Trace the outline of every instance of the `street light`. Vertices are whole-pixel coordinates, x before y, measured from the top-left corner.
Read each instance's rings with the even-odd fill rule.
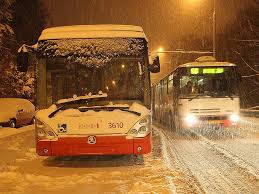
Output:
[[[163,53],[164,51],[164,50],[161,46],[157,51],[158,55],[159,53]]]
[[[216,57],[216,0],[214,0],[214,3],[213,8],[214,6],[213,13],[213,55],[215,59]]]

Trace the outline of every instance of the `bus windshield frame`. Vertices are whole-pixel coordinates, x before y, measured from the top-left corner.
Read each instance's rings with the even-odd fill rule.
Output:
[[[99,40],[97,46],[101,47],[101,53],[99,53],[105,60],[98,58],[98,60],[92,60],[91,57],[98,57],[95,52],[92,51],[88,53],[83,57],[77,55],[79,51],[75,50],[74,56],[71,57],[72,50],[69,47],[69,56],[65,56],[63,54],[55,56],[53,51],[43,51],[47,47],[45,42],[39,50],[39,59],[37,77],[37,107],[41,108],[45,108],[61,99],[71,98],[74,96],[94,95],[100,93],[107,93],[107,98],[92,101],[99,105],[103,105],[103,101],[111,103],[133,102],[137,101],[149,108],[150,108],[150,74],[148,68],[148,55],[146,41],[141,39],[131,40],[123,39],[122,42],[126,45],[116,48],[118,55],[112,55],[109,49],[106,54],[104,48],[108,49],[107,45],[102,46]],[[128,53],[123,51],[123,49],[129,50],[127,43],[130,46],[139,46],[135,53],[131,51]],[[65,47],[54,53],[60,53],[61,50],[66,54]],[[80,57],[86,59],[82,63],[78,62]],[[120,44],[120,40],[114,38],[116,44]],[[88,44],[87,38],[80,42]],[[91,40],[90,43],[93,45],[95,41]],[[87,63],[88,60],[91,59],[91,63]],[[94,64],[94,61],[98,61],[98,64]],[[100,64],[101,60],[105,61],[101,64]],[[64,44],[64,40],[62,40],[62,44]],[[70,61],[72,57],[74,61]],[[105,40],[103,42],[107,44]]]

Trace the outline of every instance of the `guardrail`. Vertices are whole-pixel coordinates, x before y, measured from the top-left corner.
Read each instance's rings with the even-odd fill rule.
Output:
[[[240,110],[241,114],[241,115],[249,117],[255,117],[259,118],[259,110],[244,109],[242,109]]]

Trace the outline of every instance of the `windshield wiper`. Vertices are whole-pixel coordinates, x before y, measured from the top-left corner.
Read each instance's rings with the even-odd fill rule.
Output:
[[[132,113],[138,116],[141,116],[141,113],[134,111],[133,111],[126,109],[122,109],[120,108],[121,111],[123,111],[127,112]]]
[[[82,96],[79,96],[74,98],[62,99],[56,102],[55,104],[57,105],[61,105],[69,103],[74,103],[74,102],[76,103],[78,101],[84,101],[91,100],[95,99],[106,98],[108,97],[107,93],[103,93],[98,95]]]
[[[48,117],[51,118],[53,118],[56,114],[58,112],[61,110],[65,110],[64,109],[66,105],[63,105],[61,106],[51,113],[50,113]]]
[[[56,114],[58,112],[61,110],[64,110],[70,106],[67,105],[77,104],[81,104],[82,102],[86,103],[87,101],[84,99],[77,99],[79,100],[72,101],[61,103],[60,104],[56,103],[55,104],[57,107],[57,109],[51,113],[50,113],[48,117],[51,118],[53,118]]]

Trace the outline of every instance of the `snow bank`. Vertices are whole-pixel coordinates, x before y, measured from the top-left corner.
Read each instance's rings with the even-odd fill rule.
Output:
[[[25,99],[19,98],[0,98],[0,111],[5,113],[9,111],[16,110],[21,107],[27,110],[31,110],[29,111],[35,110],[35,108],[32,103]]]
[[[34,125],[29,125],[31,126],[28,126],[16,129],[17,128],[0,128],[0,139],[2,139],[10,136],[15,135],[29,131],[35,130],[34,129]]]

